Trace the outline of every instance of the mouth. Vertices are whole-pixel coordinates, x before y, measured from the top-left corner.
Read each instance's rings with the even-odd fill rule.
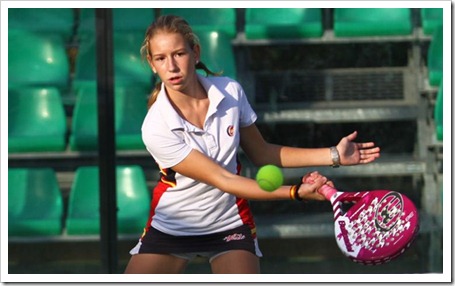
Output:
[[[183,79],[183,77],[181,76],[175,76],[168,79],[168,81],[172,84],[176,84],[180,83]]]

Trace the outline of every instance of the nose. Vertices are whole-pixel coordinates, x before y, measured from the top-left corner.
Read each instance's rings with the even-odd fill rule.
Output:
[[[169,61],[168,62],[168,71],[173,72],[177,71],[178,70],[178,66],[176,60],[175,61],[174,57],[170,57]]]

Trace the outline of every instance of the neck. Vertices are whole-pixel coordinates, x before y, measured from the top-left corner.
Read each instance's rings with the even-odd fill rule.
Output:
[[[198,84],[198,88],[194,88],[191,94],[184,93],[178,92],[180,93],[169,94],[169,100],[176,111],[183,119],[197,127],[203,129],[205,120],[208,110],[210,102],[209,102],[207,94],[202,86],[203,85]]]
[[[192,84],[183,90],[176,90],[166,89],[168,96],[173,103],[179,106],[182,106],[196,104],[202,100],[204,100],[208,98],[205,90],[201,83],[196,79],[193,84]]]

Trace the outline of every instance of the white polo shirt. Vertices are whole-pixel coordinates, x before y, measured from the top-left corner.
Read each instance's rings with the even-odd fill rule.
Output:
[[[154,228],[171,235],[202,235],[231,229],[246,223],[250,225],[254,235],[255,229],[254,222],[246,200],[240,199],[213,187],[174,172],[171,168],[182,161],[189,154],[192,149],[198,150],[231,172],[238,173],[239,165],[237,158],[240,138],[239,129],[254,123],[257,117],[252,109],[242,88],[236,81],[225,77],[205,77],[198,75],[199,80],[207,92],[210,103],[203,129],[198,128],[180,117],[171,104],[163,86],[155,102],[149,110],[142,126],[142,137],[147,149],[151,154],[161,169],[161,178],[154,191],[149,222]],[[211,169],[198,171],[210,173]]]

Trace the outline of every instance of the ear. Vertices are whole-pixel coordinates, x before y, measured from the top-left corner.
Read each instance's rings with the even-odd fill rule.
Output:
[[[153,72],[154,73],[156,74],[157,73],[155,68],[152,62],[151,56],[149,55],[147,55],[147,60],[149,64],[149,65],[151,68]]]
[[[193,50],[195,62],[197,64],[200,60],[200,45],[196,44],[195,46],[194,44]]]

